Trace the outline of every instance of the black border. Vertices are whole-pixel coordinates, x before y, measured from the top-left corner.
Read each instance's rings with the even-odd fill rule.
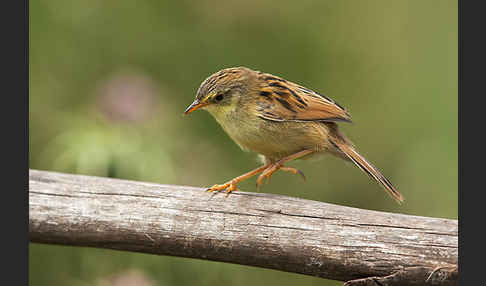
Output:
[[[3,230],[1,234],[2,242],[1,248],[4,265],[2,273],[2,283],[9,285],[28,285],[29,281],[28,255],[29,247],[29,202],[28,189],[29,143],[28,138],[29,116],[29,71],[28,67],[29,53],[29,11],[28,0],[4,2],[2,6],[0,21],[2,29],[2,42],[1,47],[3,60],[1,66],[3,70],[2,83],[2,110],[0,119],[3,125],[1,138],[3,155],[2,160],[4,166],[1,179],[5,181],[2,186],[3,204],[0,213]]]
[[[484,10],[480,5],[481,1],[466,1],[458,0],[458,9],[459,34],[458,43],[459,55],[458,86],[459,140],[458,144],[459,150],[459,184],[458,188],[459,220],[459,285],[484,285],[483,271],[484,235],[484,220],[485,214],[483,213],[485,201],[482,197],[485,193],[484,184],[478,180],[485,177],[485,168],[482,161],[485,156],[483,135],[485,128],[483,116],[485,106],[482,102],[486,96],[484,87],[485,77],[484,69],[486,64],[485,57],[486,46],[484,42]]]
[[[29,58],[30,36],[30,23],[29,0],[24,0],[22,3],[24,4],[23,9],[25,17],[23,22],[24,42],[23,48],[24,54],[24,65],[25,69],[23,77],[25,81],[24,89],[25,97],[24,108],[26,115],[24,125],[24,155],[23,162],[25,162],[25,176],[26,178],[22,194],[22,199],[26,208],[26,216],[24,220],[26,225],[19,224],[24,227],[26,233],[25,244],[27,245],[25,251],[22,252],[25,258],[24,267],[26,274],[22,280],[20,278],[21,284],[29,285],[30,278],[29,273],[29,201],[29,89],[30,85],[29,76]]]

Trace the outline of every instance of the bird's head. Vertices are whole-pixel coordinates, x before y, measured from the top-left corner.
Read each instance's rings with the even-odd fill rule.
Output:
[[[198,109],[202,109],[206,110],[216,117],[220,114],[229,112],[235,109],[242,96],[246,94],[248,90],[248,82],[253,71],[244,67],[236,67],[221,70],[215,73],[202,82],[199,88],[195,99],[192,104],[188,106],[184,113],[184,114],[188,114]]]

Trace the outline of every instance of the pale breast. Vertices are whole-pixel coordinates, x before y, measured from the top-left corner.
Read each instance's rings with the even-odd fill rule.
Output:
[[[277,122],[266,120],[250,114],[241,115],[237,113],[226,113],[227,117],[223,119],[221,116],[215,116],[216,119],[227,133],[243,150],[252,151],[264,155],[273,161],[305,149],[321,150],[326,148],[328,130],[325,125],[317,122]]]

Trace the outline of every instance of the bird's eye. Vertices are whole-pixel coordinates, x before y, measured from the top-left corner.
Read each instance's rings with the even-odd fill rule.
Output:
[[[223,99],[223,95],[220,94],[215,97],[216,101],[221,101]]]

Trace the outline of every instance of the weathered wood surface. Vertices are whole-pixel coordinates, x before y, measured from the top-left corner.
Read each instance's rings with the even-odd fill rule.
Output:
[[[236,192],[227,197],[223,194],[210,194],[201,188],[167,185],[30,170],[29,191],[29,235],[32,242],[95,247],[213,260],[268,268],[349,282],[345,285],[457,285],[458,240],[458,220],[423,217],[364,210],[273,194]]]

